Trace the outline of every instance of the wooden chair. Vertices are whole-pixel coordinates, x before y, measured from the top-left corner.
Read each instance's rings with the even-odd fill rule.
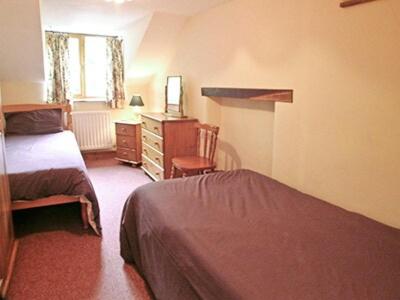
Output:
[[[194,175],[203,174],[207,171],[214,171],[216,165],[214,159],[216,148],[218,132],[219,132],[219,127],[213,126],[206,124],[196,124],[197,132],[197,156],[178,157],[172,158],[172,166],[170,178],[175,178],[175,171],[177,170],[181,171],[183,177],[186,177],[188,175]]]

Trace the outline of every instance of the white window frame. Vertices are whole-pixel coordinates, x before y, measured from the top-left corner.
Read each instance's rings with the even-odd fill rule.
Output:
[[[86,82],[85,77],[86,79],[85,66],[85,39],[86,37],[90,37],[93,35],[77,34],[69,34],[69,38],[76,38],[79,40],[79,44],[80,66],[80,89],[81,93],[79,94],[73,94],[72,96],[75,102],[76,101],[94,101],[105,102],[107,101],[106,96],[102,97],[98,97],[88,96],[86,94]]]

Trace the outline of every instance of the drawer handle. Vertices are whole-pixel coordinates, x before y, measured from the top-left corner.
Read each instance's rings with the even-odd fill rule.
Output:
[[[148,153],[147,149],[143,149],[143,151],[145,154],[149,154]]]
[[[146,127],[146,122],[144,121],[143,120],[141,124],[145,127]]]
[[[143,140],[147,140],[147,136],[144,135],[142,136]]]
[[[126,140],[124,139],[123,138],[122,143],[126,144]]]
[[[154,145],[158,147],[159,148],[160,148],[160,144],[158,142],[154,142]]]
[[[122,131],[125,132],[126,132],[126,128],[124,127],[122,127]]]
[[[123,152],[122,155],[126,156],[127,154],[127,152]]]
[[[159,157],[155,157],[155,160],[160,162],[161,161]]]
[[[147,162],[146,164],[144,161],[143,166],[146,168],[148,168]]]
[[[159,131],[159,127],[155,126],[153,127],[155,131]]]

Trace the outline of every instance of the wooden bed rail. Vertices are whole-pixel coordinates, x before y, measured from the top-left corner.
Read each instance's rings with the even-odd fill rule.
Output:
[[[44,198],[36,199],[32,201],[21,200],[17,201],[12,201],[11,207],[12,211],[22,210],[26,209],[49,206],[65,204],[69,203],[80,202],[81,208],[81,216],[84,228],[84,229],[88,229],[89,225],[87,210],[87,204],[81,201],[81,196],[56,195],[55,195]]]
[[[45,103],[41,104],[19,104],[7,105],[3,105],[2,108],[3,113],[20,112],[26,112],[39,110],[54,109],[61,109],[66,115],[66,124],[64,124],[64,128],[68,130],[72,130],[72,114],[71,116],[72,107],[68,100],[68,103],[62,104],[49,104]]]

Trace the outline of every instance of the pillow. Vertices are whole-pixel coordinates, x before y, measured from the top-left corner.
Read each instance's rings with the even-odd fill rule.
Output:
[[[39,110],[27,112],[19,112],[7,113],[5,114],[6,124],[6,134],[38,134],[55,133],[63,131],[63,114],[61,109],[47,109],[45,110]]]

